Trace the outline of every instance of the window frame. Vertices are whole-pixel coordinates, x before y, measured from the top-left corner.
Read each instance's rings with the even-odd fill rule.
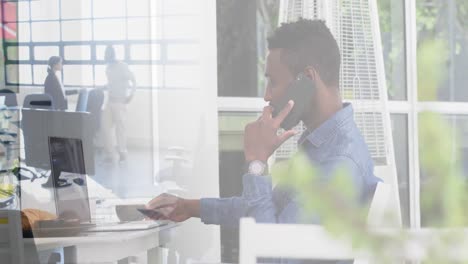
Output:
[[[8,23],[27,23],[30,29],[29,34],[29,41],[23,42],[18,40],[14,41],[3,41],[3,49],[14,46],[28,46],[30,50],[29,60],[16,60],[9,58],[5,53],[5,62],[4,73],[6,86],[19,86],[42,87],[43,85],[34,83],[34,73],[33,66],[44,65],[44,71],[46,71],[47,65],[47,60],[39,60],[34,57],[34,48],[40,46],[49,46],[58,47],[59,51],[57,55],[63,58],[63,65],[88,65],[92,66],[93,85],[65,85],[65,87],[74,87],[91,88],[96,87],[96,66],[101,65],[105,65],[105,61],[97,59],[96,46],[105,45],[124,45],[124,58],[121,60],[130,66],[135,65],[148,65],[160,67],[164,70],[164,66],[181,65],[191,65],[195,66],[199,64],[199,60],[194,60],[168,59],[167,51],[169,45],[188,44],[192,44],[199,45],[199,41],[191,38],[182,38],[174,39],[164,38],[164,34],[159,38],[154,38],[153,33],[149,34],[149,38],[136,40],[128,38],[128,24],[130,19],[147,19],[151,23],[149,26],[152,31],[152,25],[151,21],[155,19],[163,19],[167,17],[179,16],[184,17],[189,15],[157,14],[153,16],[151,14],[136,16],[135,15],[129,16],[126,11],[125,16],[117,17],[94,17],[93,2],[97,0],[90,0],[91,16],[86,18],[62,18],[62,0],[57,0],[59,16],[59,19],[42,19],[32,20],[32,14],[31,5],[29,5],[29,20],[13,21],[8,21]],[[95,21],[110,19],[120,19],[125,21],[125,39],[119,40],[95,40]],[[62,23],[69,21],[91,21],[91,40],[83,41],[62,41],[63,34]],[[50,41],[34,42],[32,24],[40,22],[59,22],[59,41]],[[7,67],[11,65],[23,65],[26,64],[31,66],[31,83],[26,83],[22,82],[14,83],[9,81]],[[91,54],[90,59],[76,60],[68,60],[64,56],[64,51],[66,46],[89,46]],[[159,53],[159,58],[155,59],[151,55],[148,60],[132,59],[130,53],[132,45],[143,45],[150,45],[150,51]],[[156,84],[149,86],[143,86],[139,85],[137,89],[184,89],[184,87],[168,87],[164,85],[164,74],[162,81]],[[126,7],[131,0],[124,0]],[[163,2],[169,0],[161,0],[158,5],[163,5]],[[160,49],[153,51],[154,44]],[[9,0],[0,0],[3,3]],[[147,2],[151,5],[151,0]]]

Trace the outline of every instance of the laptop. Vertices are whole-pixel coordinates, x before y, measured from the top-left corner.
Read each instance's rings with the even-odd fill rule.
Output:
[[[57,214],[60,219],[70,220],[74,220],[78,219],[81,226],[88,232],[128,231],[133,230],[145,230],[162,226],[167,225],[170,221],[144,221],[122,222],[104,222],[92,223],[89,201],[88,190],[82,143],[80,139],[53,137],[49,137],[49,153],[52,173],[51,177],[55,177],[70,184],[66,186],[58,188],[54,188],[55,192],[55,201]],[[69,172],[63,176],[62,172]]]

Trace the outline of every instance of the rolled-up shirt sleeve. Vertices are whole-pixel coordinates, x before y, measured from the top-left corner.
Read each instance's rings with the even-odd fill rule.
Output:
[[[202,198],[200,201],[200,217],[202,222],[206,224],[210,224],[232,226],[237,226],[240,218],[244,216],[246,207],[244,201],[242,197],[232,197],[228,198]]]
[[[204,198],[200,200],[200,217],[203,223],[210,224],[233,226],[237,226],[241,217],[253,217],[258,222],[276,222],[276,209],[272,197],[272,185],[270,176],[258,176],[247,174],[243,175],[243,191],[242,196],[238,197],[222,198]]]

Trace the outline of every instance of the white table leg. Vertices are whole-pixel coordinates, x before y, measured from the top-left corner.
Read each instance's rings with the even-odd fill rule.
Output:
[[[147,251],[147,263],[150,264],[168,264],[166,259],[165,256],[165,251],[167,251],[167,249],[158,247],[154,248],[153,248]]]

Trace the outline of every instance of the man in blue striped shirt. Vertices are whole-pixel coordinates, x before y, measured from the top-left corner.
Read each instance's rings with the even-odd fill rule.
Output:
[[[290,100],[283,109],[274,109],[287,95],[287,91],[298,76],[302,74],[311,81],[313,91],[310,98],[304,98],[309,102],[296,123],[302,120],[307,128],[298,143],[308,156],[311,163],[319,169],[320,176],[325,182],[331,179],[337,169],[345,168],[355,189],[357,202],[365,203],[371,199],[376,185],[379,180],[373,173],[374,166],[366,144],[353,118],[353,107],[349,104],[343,104],[339,89],[340,52],[336,41],[323,21],[301,19],[296,22],[285,24],[278,28],[268,40],[268,51],[265,75],[268,80],[264,100],[270,104],[265,107],[260,118],[246,126],[244,137],[244,151],[246,163],[248,168],[243,176],[243,192],[241,196],[228,198],[203,198],[199,200],[189,200],[165,194],[156,197],[148,204],[148,208],[158,208],[160,213],[155,218],[176,221],[184,221],[191,217],[200,217],[205,224],[213,224],[237,227],[240,217],[253,217],[257,222],[278,223],[298,223],[301,211],[301,207],[293,192],[277,187],[273,188],[271,178],[268,174],[266,164],[267,160],[280,145],[296,133],[290,129],[278,136],[277,132],[294,107],[294,102]],[[316,217],[314,223],[320,223]]]

